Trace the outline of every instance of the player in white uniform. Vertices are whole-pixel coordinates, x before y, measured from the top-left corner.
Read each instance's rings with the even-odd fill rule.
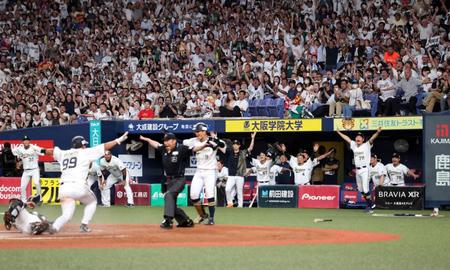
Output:
[[[251,164],[252,166],[249,171],[248,173],[252,172],[257,174],[256,175],[256,179],[259,187],[260,186],[273,184],[271,180],[272,180],[270,169],[271,168],[273,163],[271,159],[266,153],[262,152],[258,155],[258,159],[252,158]]]
[[[103,182],[103,175],[97,162],[96,163],[95,161],[91,163],[88,174],[87,182],[89,187],[91,187],[94,183],[98,181],[99,187],[100,187]]]
[[[387,185],[392,186],[405,186],[404,176],[410,176],[416,179],[420,176],[416,174],[406,166],[404,164],[400,163],[400,155],[396,153],[394,153],[392,157],[392,163],[387,164],[386,167],[387,173],[389,176],[389,181]]]
[[[27,234],[31,234],[36,235],[41,234],[49,229],[49,223],[46,217],[35,212],[31,213],[26,209],[28,205],[20,200],[15,198],[11,199],[10,198],[8,210],[4,214],[4,224],[6,229],[9,230],[14,227],[20,232]]]
[[[373,154],[371,156],[369,171],[370,179],[372,180],[373,184],[373,189],[374,189],[378,186],[382,186],[389,182],[389,178],[387,174],[386,167],[380,162],[379,161],[377,155]]]
[[[217,184],[216,182],[218,199],[217,200],[220,206],[222,206],[226,205],[226,194],[225,189],[228,179],[229,173],[228,168],[224,166],[224,164],[222,160],[218,160],[217,165]],[[236,189],[234,188],[231,190],[233,198],[236,196]],[[223,204],[220,200],[219,197],[220,195],[223,199]]]
[[[36,188],[36,194],[41,196],[40,173],[38,163],[38,159],[40,154],[41,148],[30,144],[30,140],[28,136],[24,136],[23,140],[23,144],[16,148],[12,151],[15,156],[22,160],[23,166],[23,173],[21,179],[21,198],[24,203],[27,199],[26,193],[26,189],[30,180],[33,179],[34,184]],[[39,196],[40,200],[43,199]]]
[[[209,145],[196,153],[197,168],[191,183],[190,197],[199,216],[193,221],[196,223],[200,223],[208,218],[208,214],[206,214],[201,201],[200,200],[200,194],[205,186],[205,196],[208,201],[209,217],[207,225],[214,225],[215,197],[217,159],[216,157],[218,148],[225,153],[225,148],[226,146],[224,142],[218,139],[216,133],[210,132],[211,137],[208,137],[207,132],[207,126],[203,123],[199,123],[195,125],[193,130],[196,137],[184,140],[183,144],[189,147],[195,147],[202,146],[206,144]]]
[[[330,151],[322,155],[317,157],[318,158],[311,159],[307,150],[297,154],[297,157],[291,156],[289,162],[289,163],[292,168],[294,172],[294,179],[295,185],[310,185],[311,178],[313,170],[315,166],[319,165],[321,160],[329,156],[334,151],[330,149]],[[314,152],[318,152],[319,145],[315,143],[314,148]]]
[[[122,181],[124,182],[124,189],[126,193],[127,197],[127,207],[134,207],[134,202],[133,193],[130,184],[130,174],[128,170],[122,161],[118,158],[112,155],[110,151],[105,151],[104,157],[100,159],[99,166],[102,172],[108,171],[110,173],[105,182],[102,183],[102,188],[101,192],[102,202],[103,206],[108,207],[110,206],[111,187],[115,184]]]
[[[371,149],[373,145],[374,140],[378,137],[381,131],[381,126],[378,129],[366,143],[365,139],[362,133],[357,133],[354,141],[349,138],[349,137],[338,130],[337,132],[344,140],[350,144],[350,147],[354,154],[354,162],[356,169],[356,181],[358,190],[362,195],[367,202],[367,206],[366,211],[372,213],[372,205],[371,194],[369,188],[369,172],[371,153]]]
[[[42,150],[46,155],[51,155],[60,163],[61,175],[60,199],[61,203],[62,215],[55,220],[50,229],[52,233],[58,232],[73,216],[76,205],[76,200],[80,201],[85,206],[80,228],[80,232],[90,232],[88,225],[96,211],[97,200],[87,184],[87,178],[90,164],[104,155],[106,151],[123,142],[127,139],[127,132],[124,135],[112,141],[90,148],[85,148],[87,141],[81,136],[77,136],[72,139],[72,148],[68,150],[62,150],[58,147]]]

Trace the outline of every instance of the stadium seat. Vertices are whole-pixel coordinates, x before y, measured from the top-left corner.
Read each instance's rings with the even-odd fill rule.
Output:
[[[280,98],[276,98],[278,99],[271,99],[267,107],[269,112],[268,116],[272,117],[283,118],[284,116],[284,99]]]
[[[258,116],[257,106],[260,104],[258,103],[262,100],[256,99],[252,99],[254,100],[250,100],[249,104],[249,108],[248,110],[251,116]]]
[[[270,99],[268,103],[267,110],[268,108],[268,116],[273,117],[277,117],[277,110],[276,105],[277,107],[277,100],[279,99]]]
[[[258,116],[269,116],[269,112],[268,107],[271,101],[271,98],[267,98],[262,100],[261,100],[257,107]]]

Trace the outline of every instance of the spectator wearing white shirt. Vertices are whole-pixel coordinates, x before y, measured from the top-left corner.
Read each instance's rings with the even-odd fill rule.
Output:
[[[383,116],[399,115],[400,106],[399,101],[396,97],[396,89],[395,85],[392,80],[389,76],[388,70],[383,69],[381,73],[381,79],[377,81],[377,86],[379,89],[381,94],[380,97],[381,102],[379,102],[379,106],[378,113],[382,112]]]
[[[359,88],[358,84],[352,84],[352,88],[348,91],[349,95],[349,102],[348,104],[344,106],[343,110],[344,118],[348,119],[352,117],[353,113],[353,111],[357,109],[361,109],[361,105],[364,101],[363,94],[362,90]]]
[[[247,94],[244,90],[240,90],[238,94],[238,99],[235,103],[235,106],[239,107],[241,114],[247,111],[249,106],[249,104],[246,98],[246,94]]]
[[[140,66],[138,65],[136,73],[133,76],[133,84],[137,84],[140,88],[143,88],[147,83],[151,81],[148,75],[142,70],[142,66]]]

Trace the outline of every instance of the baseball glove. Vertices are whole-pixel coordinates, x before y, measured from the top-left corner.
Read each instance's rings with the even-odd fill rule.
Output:
[[[31,231],[32,235],[39,235],[48,230],[50,225],[49,224],[47,221],[43,221],[41,222],[35,222],[30,224],[31,226]]]
[[[9,211],[5,211],[3,217],[4,221],[4,225],[6,229],[6,230],[10,230],[14,222],[14,218]]]

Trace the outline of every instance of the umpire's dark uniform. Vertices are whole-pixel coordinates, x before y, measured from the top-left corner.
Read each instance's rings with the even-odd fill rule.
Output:
[[[177,207],[177,196],[184,188],[186,181],[184,176],[185,170],[188,164],[189,158],[193,151],[187,146],[177,143],[174,149],[168,151],[164,145],[162,145],[156,149],[162,153],[162,159],[163,167],[166,178],[165,186],[166,184],[164,199],[165,200],[164,215],[165,219],[161,225],[162,228],[172,228],[172,220],[174,217],[178,224],[178,227],[191,227],[194,225],[193,221],[189,218],[183,210]],[[164,136],[164,141],[173,139],[176,140],[175,134],[169,133]]]

